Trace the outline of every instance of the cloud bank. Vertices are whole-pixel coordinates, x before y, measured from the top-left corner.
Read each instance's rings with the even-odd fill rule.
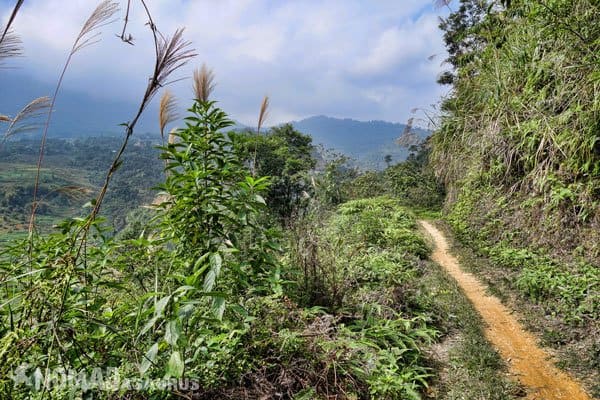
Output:
[[[441,10],[436,10],[431,0],[293,0],[149,0],[148,4],[160,31],[167,35],[183,26],[198,55],[195,61],[177,73],[178,78],[190,77],[192,69],[206,62],[216,73],[218,85],[213,96],[236,120],[254,125],[262,96],[270,95],[272,105],[269,123],[274,124],[318,114],[367,120],[380,119],[404,123],[414,107],[427,107],[438,101],[444,90],[434,82],[443,67],[439,64],[445,57],[440,33],[437,27]],[[122,20],[102,28],[102,41],[77,55],[67,76],[65,87],[102,99],[115,99],[133,103],[141,95],[151,70],[153,49],[143,9],[135,1],[129,28],[135,40],[135,47],[121,43],[115,35],[120,32]],[[87,0],[40,0],[26,3],[13,26],[23,40],[26,56],[10,63],[17,69],[0,71],[5,77],[25,75],[45,83],[54,82],[76,35],[96,3]],[[184,107],[192,96],[189,79],[174,84],[172,88]],[[0,18],[5,22],[13,2],[0,0]]]

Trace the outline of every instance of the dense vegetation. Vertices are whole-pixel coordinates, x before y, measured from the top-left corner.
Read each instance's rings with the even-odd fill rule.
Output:
[[[392,165],[382,171],[368,171],[359,175],[352,181],[348,190],[352,197],[369,197],[374,193],[387,194],[396,198],[404,205],[420,211],[438,211],[441,207],[444,200],[445,190],[436,177],[429,163],[430,149],[427,141],[409,148],[409,153],[406,161]]]
[[[1,149],[0,230],[26,230],[33,204],[30,232],[0,243],[0,397],[14,399],[98,398],[103,399],[237,399],[241,398],[326,399],[515,398],[523,391],[507,381],[503,363],[484,338],[482,322],[449,277],[429,259],[430,247],[417,222],[417,216],[443,217],[464,246],[455,246],[464,266],[480,276],[499,297],[521,309],[525,323],[559,352],[561,365],[579,376],[595,396],[599,394],[600,248],[600,110],[599,93],[600,7],[592,0],[498,1],[461,0],[452,14],[441,22],[452,68],[438,79],[453,88],[442,104],[441,123],[431,139],[411,148],[407,161],[393,164],[393,156],[382,158],[386,170],[360,172],[342,155],[316,151],[311,137],[288,124],[260,131],[268,99],[263,102],[258,131],[231,131],[235,123],[209,98],[213,76],[206,67],[194,74],[195,98],[181,129],[174,129],[160,144],[132,138],[135,122],[165,79],[157,67],[134,122],[125,124],[125,139],[43,140],[44,170],[32,168],[38,158],[38,143],[27,140],[3,140]],[[161,136],[172,119],[173,102],[164,96],[159,117]],[[157,52],[186,48],[178,30],[171,45],[157,46]],[[163,55],[168,69],[191,55],[176,52]],[[101,194],[82,207],[99,188]]]
[[[552,344],[562,350],[561,357],[599,392],[597,367],[600,312],[600,99],[598,88],[600,64],[600,7],[596,1],[577,0],[488,2],[462,0],[456,11],[442,24],[450,56],[448,61],[453,69],[441,77],[440,82],[453,85],[451,95],[443,102],[441,124],[433,137],[432,162],[448,191],[447,203],[448,220],[461,239],[503,272],[491,273],[494,267],[480,270],[492,281],[499,282],[505,296],[512,292],[520,294],[523,309],[540,310],[532,329],[556,338]]]
[[[270,182],[266,199],[270,209],[274,210],[278,217],[283,220],[291,218],[302,206],[312,189],[308,173],[316,167],[316,150],[312,143],[312,138],[296,130],[288,123],[271,129],[266,134],[262,135],[249,131],[234,133],[232,137],[235,151],[239,159],[250,165],[258,176],[270,176]]]
[[[184,129],[176,130],[160,152],[166,168],[160,204],[150,211],[152,218],[139,220],[116,236],[108,235],[102,220],[65,218],[56,231],[12,243],[1,252],[1,324],[2,396],[13,398],[61,398],[76,394],[153,398],[192,395],[196,398],[282,397],[287,398],[326,398],[328,393],[344,394],[344,398],[417,398],[435,375],[424,349],[452,327],[438,310],[439,302],[420,283],[429,250],[417,228],[413,214],[390,197],[351,201],[336,207],[327,194],[329,186],[314,183],[303,209],[286,231],[272,222],[305,188],[292,184],[293,197],[282,196],[279,189],[296,170],[305,172],[317,162],[310,153],[310,139],[285,125],[264,135],[223,133],[232,123],[213,102],[198,100],[192,107]],[[257,172],[269,168],[282,172],[272,178],[253,176],[243,154],[257,142]],[[62,387],[55,380],[66,371],[94,373],[83,386]],[[324,183],[337,175],[341,165],[335,162],[309,181]],[[160,379],[181,379],[168,390],[134,385],[155,383]],[[105,385],[109,376],[123,385],[108,391]],[[280,159],[291,168],[275,168]],[[42,385],[43,379],[54,379],[54,385]],[[87,238],[79,234],[89,228]]]

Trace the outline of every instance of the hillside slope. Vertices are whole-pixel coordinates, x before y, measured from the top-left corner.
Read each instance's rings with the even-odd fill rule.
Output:
[[[382,170],[385,166],[384,157],[390,155],[393,163],[405,160],[409,153],[408,149],[398,145],[396,141],[408,127],[404,124],[394,123],[383,121],[360,121],[349,119],[341,119],[324,116],[315,116],[291,123],[293,126],[301,132],[311,135],[315,144],[321,144],[326,148],[333,149],[359,160],[362,165]],[[410,130],[420,139],[424,139],[431,133],[421,128],[414,128]]]
[[[462,0],[457,11],[442,24],[453,70],[443,76],[442,82],[453,84],[453,93],[442,105],[443,114],[440,127],[432,137],[432,162],[448,193],[446,208],[448,220],[459,237],[481,256],[489,257],[498,284],[496,288],[506,299],[514,297],[538,316],[531,326],[546,336],[548,343],[558,350],[564,366],[576,371],[583,380],[598,373],[600,323],[600,90],[600,3],[589,0],[560,0],[549,2],[512,1],[494,7],[469,0]],[[600,386],[590,379],[592,395],[600,395]],[[481,273],[492,275],[490,270]]]

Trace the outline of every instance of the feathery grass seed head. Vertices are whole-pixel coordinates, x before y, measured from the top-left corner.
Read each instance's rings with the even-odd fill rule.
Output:
[[[176,99],[169,90],[166,90],[161,98],[160,102],[159,113],[159,124],[161,136],[164,140],[164,134],[166,126],[170,123],[175,121],[178,117],[176,110]]]
[[[196,100],[199,100],[203,102],[207,102],[215,86],[214,79],[214,72],[205,65],[207,64],[203,64],[201,68],[194,71],[193,80],[193,87]]]

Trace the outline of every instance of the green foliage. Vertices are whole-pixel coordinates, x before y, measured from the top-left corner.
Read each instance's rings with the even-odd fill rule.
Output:
[[[178,131],[173,135],[179,139],[165,147],[162,157],[167,163],[167,180],[160,187],[167,195],[167,200],[161,204],[165,217],[162,222],[162,235],[176,244],[176,253],[186,258],[193,270],[206,270],[206,274],[194,277],[205,281],[205,288],[211,292],[224,260],[239,258],[236,263],[242,272],[255,261],[250,249],[243,249],[245,235],[252,235],[256,245],[260,248],[268,232],[260,227],[257,219],[266,202],[260,194],[269,186],[266,178],[255,179],[246,175],[245,169],[229,147],[230,143],[220,131],[232,124],[226,117],[225,113],[210,103],[195,103],[190,110],[191,116],[186,118],[186,128]],[[259,260],[258,266],[266,260]]]
[[[457,73],[454,83],[454,94],[443,103],[444,114],[440,127],[433,137],[433,161],[448,187],[456,187],[465,179],[484,179],[493,185],[532,193],[544,199],[543,205],[581,221],[588,219],[597,211],[600,168],[597,116],[600,104],[594,77],[600,63],[597,50],[600,33],[597,22],[600,12],[598,4],[587,0],[565,1],[544,4],[537,2],[513,2],[509,8],[489,7],[483,16],[481,8],[476,14],[477,18],[462,16],[459,10],[451,18],[468,18],[468,42],[477,44],[477,57],[456,63]],[[443,26],[450,37],[456,33],[452,26]],[[464,35],[459,33],[459,38],[452,39],[449,48],[457,44]]]
[[[97,137],[70,140],[56,139],[48,139],[45,154],[45,160],[40,179],[39,195],[42,204],[37,209],[42,218],[37,220],[39,229],[49,233],[51,226],[64,219],[83,215],[85,211],[80,207],[102,183],[103,176],[97,172],[107,170],[122,140],[117,137]],[[153,201],[155,193],[152,189],[164,180],[163,165],[158,158],[159,152],[152,140],[138,139],[132,142],[132,146],[125,151],[123,163],[115,175],[104,202],[102,213],[117,231],[126,225],[125,217],[129,211]],[[9,231],[26,231],[29,217],[40,141],[25,139],[7,142],[0,150],[0,192],[5,194],[0,196],[0,234]]]
[[[4,250],[0,255],[0,304],[2,361],[0,387],[1,397],[28,398],[35,392],[34,388],[13,383],[9,378],[16,367],[28,364],[49,371],[60,368],[88,371],[95,367],[117,367],[123,378],[155,378],[166,377],[191,379],[201,387],[212,388],[239,378],[246,366],[241,339],[247,331],[248,313],[239,305],[247,295],[272,294],[280,286],[276,253],[278,247],[270,230],[261,225],[258,218],[266,207],[260,193],[268,187],[265,178],[252,178],[234,156],[229,143],[219,131],[231,124],[223,112],[209,102],[193,104],[186,128],[177,132],[178,142],[163,149],[163,156],[168,162],[168,175],[163,187],[167,197],[150,223],[145,216],[137,217],[138,225],[116,238],[108,238],[100,221],[93,221],[90,233],[85,239],[79,234],[90,222],[84,219],[67,220],[60,224],[58,231],[42,236],[35,235]],[[58,388],[46,392],[47,398],[64,398],[65,394]],[[169,397],[169,391],[153,393],[150,389],[148,399]],[[87,389],[79,387],[74,389],[81,394]]]
[[[586,0],[559,0],[548,2],[512,1],[486,8],[473,1],[461,1],[460,8],[442,24],[454,71],[452,78],[453,94],[441,104],[443,113],[440,126],[432,138],[432,163],[447,189],[448,219],[461,239],[488,256],[514,278],[510,286],[554,315],[572,323],[584,325],[598,320],[598,239],[600,176],[600,156],[598,118],[600,104],[597,86],[597,72],[600,65],[599,49],[600,39],[600,8],[597,2]]]
[[[334,363],[338,376],[351,375],[359,384],[357,395],[368,393],[370,398],[392,399],[399,398],[419,398],[419,393],[427,383],[430,372],[424,365],[420,348],[436,336],[436,332],[428,325],[428,320],[394,295],[396,289],[413,283],[417,278],[419,260],[427,256],[429,251],[423,239],[416,231],[415,217],[392,198],[380,197],[351,201],[343,204],[323,222],[323,214],[310,214],[298,222],[298,228],[293,239],[287,275],[303,283],[295,296],[306,306],[319,306],[345,320],[346,324],[339,324],[336,329],[338,333],[321,344],[327,353],[335,354]]]
[[[343,204],[339,209],[339,217],[333,221],[333,236],[344,235],[351,244],[358,245],[367,243],[377,245],[383,248],[397,246],[405,251],[423,258],[427,256],[428,250],[422,238],[414,233],[416,222],[414,216],[407,210],[400,207],[400,202],[391,198],[379,197],[378,198],[357,200]]]
[[[464,188],[448,216],[448,220],[460,239],[491,259],[494,264],[515,274],[515,279],[512,283],[514,289],[526,296],[532,301],[541,305],[551,314],[556,314],[564,318],[567,323],[579,324],[588,321],[597,321],[600,317],[600,270],[588,262],[562,262],[540,252],[520,246],[507,238],[498,242],[493,241],[490,232],[496,232],[495,221],[491,216],[494,210],[487,215],[481,215],[478,221],[474,221],[470,215],[481,195],[479,191],[484,189],[472,186]],[[478,229],[473,229],[469,223],[478,225]]]
[[[400,199],[381,197],[343,202],[348,195],[346,184],[354,174],[339,157],[308,180],[306,172],[314,167],[312,156],[301,152],[310,148],[310,140],[286,126],[263,137],[223,134],[232,122],[212,101],[196,101],[189,111],[185,127],[174,132],[170,143],[160,148],[166,175],[154,206],[130,213],[127,227],[117,235],[110,235],[104,222],[75,219],[63,221],[53,233],[33,236],[0,252],[0,397],[17,399],[38,398],[63,399],[73,397],[106,399],[125,396],[147,399],[168,399],[183,395],[195,398],[272,398],[281,394],[287,398],[325,398],[332,393],[345,393],[348,398],[394,399],[419,397],[433,375],[423,350],[439,336],[433,320],[439,321],[432,297],[418,288],[429,251],[413,216]],[[11,373],[19,367],[38,375],[61,368],[90,372],[94,368],[114,368],[122,379],[185,379],[196,388],[177,392],[149,387],[108,392],[95,387],[53,388],[43,391],[11,381]],[[286,254],[282,254],[278,230],[267,226],[269,200],[278,212],[306,207],[292,223]],[[254,140],[262,146],[257,160],[280,174],[270,179],[249,174],[247,159],[239,157],[245,139],[250,150]],[[270,191],[272,181],[288,186],[293,195]],[[298,190],[309,182],[312,195],[301,204]],[[82,236],[89,223],[90,234]]]
[[[424,144],[412,148],[412,152],[406,161],[390,166],[381,172],[368,171],[355,178],[349,185],[349,191],[352,198],[359,198],[386,195],[394,197],[404,205],[419,210],[440,210],[444,196],[444,190],[428,166],[429,151],[425,142]]]
[[[350,166],[350,161],[347,157],[331,151],[324,151],[320,154],[323,158],[324,166],[311,177],[313,181],[313,195],[318,203],[326,207],[334,207],[350,199],[351,186],[353,186],[353,181],[357,175],[356,169]]]
[[[277,216],[282,219],[289,219],[305,201],[307,194],[312,192],[308,174],[315,166],[314,149],[312,138],[297,131],[289,124],[285,124],[270,129],[265,135],[260,135],[253,132],[231,133],[231,139],[239,158],[249,165],[254,161],[254,152],[256,152],[256,161],[255,170],[258,176],[269,176],[271,180],[266,198],[267,203]]]
[[[441,20],[439,28],[444,32],[444,40],[448,53],[448,57],[445,61],[455,69],[466,66],[475,56],[477,51],[486,43],[482,36],[477,34],[478,27],[479,28],[489,6],[488,1],[476,0],[461,0],[457,10],[451,13],[448,17]],[[438,83],[443,84],[452,84],[456,78],[452,71],[445,71],[438,79]]]
[[[59,231],[50,235],[16,243],[0,254],[0,273],[4,284],[1,294],[2,306],[0,310],[2,343],[8,351],[2,353],[2,368],[0,388],[3,397],[16,398],[28,398],[28,391],[21,387],[14,387],[9,378],[17,367],[29,364],[42,368],[66,367],[79,369],[92,367],[98,364],[111,365],[122,356],[120,350],[127,341],[126,336],[130,329],[125,325],[117,327],[119,323],[125,322],[125,317],[109,299],[111,294],[120,287],[117,277],[110,274],[105,265],[110,253],[111,243],[104,235],[98,222],[93,225],[90,240],[94,245],[89,247],[78,239],[78,233],[85,223],[85,220],[68,220],[59,225]]]
[[[155,313],[142,330],[143,334],[164,323],[166,327],[164,339],[171,348],[171,354],[166,367],[167,374],[174,377],[187,376],[198,380],[205,386],[212,387],[235,376],[243,371],[243,357],[237,360],[239,336],[244,333],[236,325],[223,321],[228,302],[239,302],[244,295],[251,294],[271,293],[277,283],[278,265],[273,250],[278,248],[271,231],[261,225],[259,217],[266,206],[261,194],[268,186],[266,178],[252,178],[233,153],[230,143],[220,131],[232,125],[224,112],[216,107],[214,102],[196,102],[190,110],[190,116],[186,118],[186,127],[173,134],[179,139],[163,148],[162,158],[166,160],[167,179],[161,187],[166,193],[166,199],[160,206],[162,217],[159,224],[161,239],[172,246],[175,262],[169,290],[148,309]],[[209,373],[208,368],[212,365],[231,365],[227,375],[214,369]],[[203,322],[212,318],[217,319],[215,323]],[[180,345],[193,344],[191,348]],[[233,367],[239,360],[240,366]]]

